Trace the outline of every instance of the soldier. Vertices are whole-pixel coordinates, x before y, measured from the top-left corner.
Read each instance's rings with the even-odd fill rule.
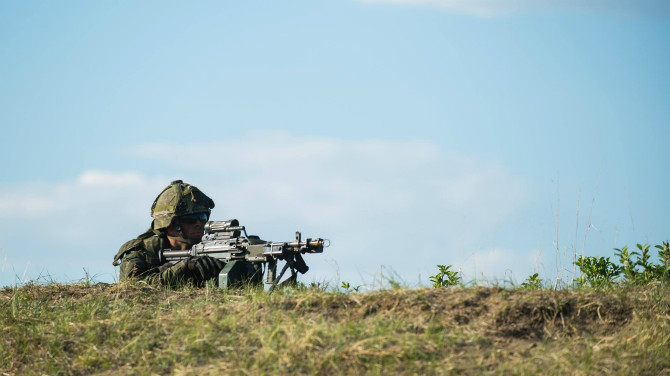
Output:
[[[159,251],[164,249],[185,250],[200,242],[204,234],[204,227],[215,204],[211,199],[197,188],[180,180],[175,180],[158,195],[151,207],[152,225],[146,232],[123,244],[114,259],[113,266],[118,266],[120,260],[120,281],[135,279],[145,281],[150,284],[175,285],[191,283],[197,286],[203,286],[206,281],[216,277],[224,266],[223,262],[208,256],[193,257],[173,263],[162,262],[159,257]]]

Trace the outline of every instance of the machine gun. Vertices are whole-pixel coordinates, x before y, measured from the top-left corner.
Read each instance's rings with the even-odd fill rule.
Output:
[[[218,284],[220,288],[227,288],[234,284],[246,280],[257,281],[262,278],[263,271],[261,265],[265,265],[265,283],[270,284],[273,290],[289,267],[294,281],[297,276],[296,271],[305,274],[309,269],[301,254],[310,253],[322,253],[324,248],[330,245],[330,241],[320,238],[309,238],[302,240],[300,232],[296,232],[295,240],[291,242],[267,242],[254,235],[247,235],[245,226],[240,226],[236,219],[226,221],[208,221],[205,225],[205,234],[201,242],[195,245],[190,250],[162,250],[159,255],[162,262],[176,261],[195,256],[209,256],[218,259],[226,264],[219,274]],[[284,260],[285,264],[277,278],[277,260]]]

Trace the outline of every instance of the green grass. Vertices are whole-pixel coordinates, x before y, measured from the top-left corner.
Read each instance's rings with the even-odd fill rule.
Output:
[[[585,374],[653,375],[670,373],[670,289],[666,283],[606,289],[586,288],[571,290],[479,288],[395,289],[366,293],[325,291],[319,288],[276,291],[272,294],[253,289],[226,291],[213,288],[199,289],[163,289],[139,284],[91,285],[66,284],[34,285],[0,290],[0,372],[11,375],[162,374],[373,374]]]

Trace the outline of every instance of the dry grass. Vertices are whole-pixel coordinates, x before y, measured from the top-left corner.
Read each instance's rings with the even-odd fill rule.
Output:
[[[670,375],[670,289],[665,285],[609,290],[510,290],[495,288],[393,290],[349,295],[319,290],[280,290],[271,295],[258,290],[224,291],[216,289],[157,289],[146,286],[125,284],[88,286],[52,284],[0,290],[0,370],[7,375],[154,374],[190,375],[195,374],[422,374],[569,374]]]

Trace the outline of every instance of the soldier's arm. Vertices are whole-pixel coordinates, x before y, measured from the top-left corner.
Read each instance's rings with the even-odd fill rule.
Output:
[[[135,280],[140,280],[153,285],[168,285],[172,286],[186,283],[189,279],[190,274],[184,261],[180,261],[176,263],[169,263],[161,265],[146,252],[138,251],[131,251],[123,257],[120,268],[120,281]]]

